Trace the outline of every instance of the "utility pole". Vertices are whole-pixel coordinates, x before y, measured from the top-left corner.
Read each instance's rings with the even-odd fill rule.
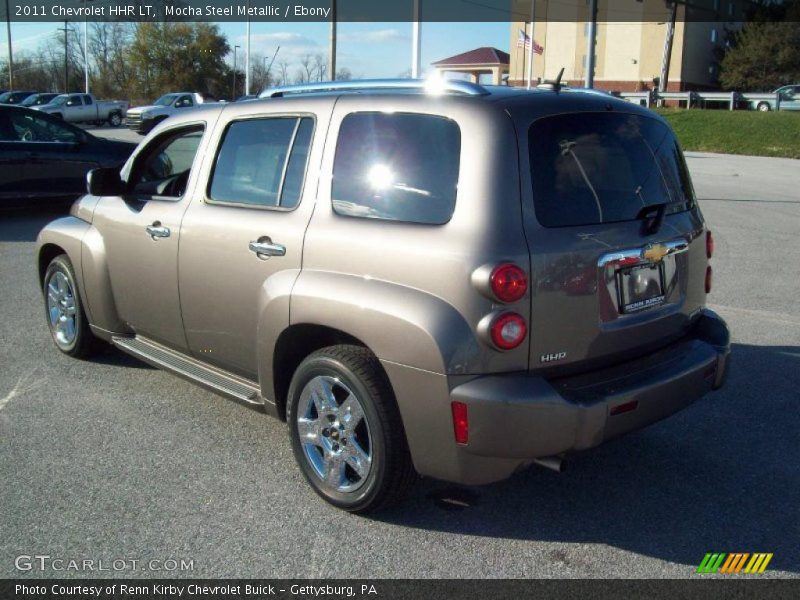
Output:
[[[668,80],[673,42],[677,11],[677,2],[672,2],[671,9],[670,20],[667,24],[665,39],[664,53],[662,61],[662,66],[659,81],[659,91],[663,92],[667,91]],[[659,99],[658,103],[659,107],[663,105],[663,101]]]
[[[414,0],[413,11],[412,38],[412,54],[411,79],[418,79],[421,75],[421,6],[420,8],[421,0]]]
[[[13,90],[13,58],[11,34],[9,5],[8,0],[5,0],[6,17],[7,27],[8,56],[8,70],[9,90]]]
[[[333,82],[336,78],[336,65],[337,43],[337,5],[336,0],[331,0],[331,12],[330,35],[330,41],[328,67],[328,79]]]
[[[64,35],[64,94],[69,93],[68,87],[68,34],[69,30],[68,26],[68,22],[69,21],[65,20],[63,29]]]
[[[585,78],[584,84],[586,88],[593,88],[594,82],[595,58],[597,19],[597,0],[590,0],[590,16],[588,36],[588,42]]]
[[[237,50],[241,47],[235,44],[233,51],[233,66],[232,89],[231,102],[234,102],[236,99],[236,78],[237,72],[236,74],[237,64]]]
[[[530,19],[531,24],[530,43],[529,49],[527,51],[529,60],[527,67],[527,89],[531,89],[532,85],[533,64],[534,58],[534,46],[535,40],[534,36],[535,30],[535,8],[536,2],[535,0],[531,0]]]

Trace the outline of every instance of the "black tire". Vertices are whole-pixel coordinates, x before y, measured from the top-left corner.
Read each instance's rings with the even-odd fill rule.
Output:
[[[112,127],[119,127],[122,123],[122,117],[120,113],[114,112],[109,115],[108,120],[108,124]]]
[[[769,112],[771,109],[770,105],[766,102],[762,102],[757,105],[757,110],[763,112]]]
[[[54,258],[47,267],[43,282],[43,288],[46,322],[56,347],[63,353],[75,358],[86,358],[92,355],[100,345],[100,341],[91,331],[82,303],[76,282],[74,270],[69,258],[65,253]],[[67,340],[64,336],[60,337],[57,327],[53,323],[48,297],[51,283],[56,284],[57,273],[63,275],[70,287],[72,297],[74,301],[74,336]]]
[[[335,506],[353,513],[365,513],[380,510],[402,499],[416,478],[408,447],[402,422],[391,387],[376,357],[367,348],[351,345],[341,345],[324,348],[309,355],[297,368],[292,378],[287,401],[287,419],[292,447],[296,460],[309,484],[324,499]],[[352,491],[340,491],[327,484],[312,464],[300,439],[297,416],[302,394],[308,383],[320,377],[334,378],[356,396],[368,428],[370,463],[368,474],[357,482],[361,486]],[[336,438],[342,440],[342,450],[346,450],[346,437]],[[345,477],[343,481],[348,482],[347,475],[348,466],[344,468]],[[320,422],[325,423],[322,415],[317,415]],[[319,457],[326,456],[320,448]]]

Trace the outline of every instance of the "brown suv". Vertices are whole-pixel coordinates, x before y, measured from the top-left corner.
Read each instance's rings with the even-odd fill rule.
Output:
[[[267,413],[288,420],[292,449],[305,476],[322,498],[356,513],[375,509],[398,497],[417,474],[474,485],[500,480],[533,462],[559,469],[564,454],[590,447],[668,416],[723,384],[729,350],[728,327],[704,305],[710,288],[713,241],[700,213],[680,148],[667,124],[652,112],[601,93],[553,88],[527,91],[442,81],[435,90],[413,80],[322,84],[272,90],[261,100],[189,110],[157,126],[120,171],[101,169],[90,173],[87,195],[74,204],[71,216],[54,221],[38,237],[38,264],[50,328],[60,351],[85,357],[99,339],[232,399],[262,405]]]

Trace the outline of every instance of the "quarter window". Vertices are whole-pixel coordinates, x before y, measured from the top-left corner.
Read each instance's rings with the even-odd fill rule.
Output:
[[[209,187],[208,196],[212,201],[240,205],[274,208],[295,208],[300,201],[314,124],[310,117],[280,117],[276,118],[242,120],[231,123],[224,134]]]
[[[416,114],[356,113],[346,116],[341,125],[336,151],[332,188],[333,209],[338,215],[429,224],[443,224],[450,220],[455,206],[459,172],[461,139],[458,125],[450,119],[439,116]]]

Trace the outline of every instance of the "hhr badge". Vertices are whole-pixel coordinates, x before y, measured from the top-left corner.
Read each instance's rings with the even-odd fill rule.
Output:
[[[550,353],[541,355],[541,362],[544,363],[559,361],[565,359],[567,354],[566,352],[559,352],[557,353]]]

